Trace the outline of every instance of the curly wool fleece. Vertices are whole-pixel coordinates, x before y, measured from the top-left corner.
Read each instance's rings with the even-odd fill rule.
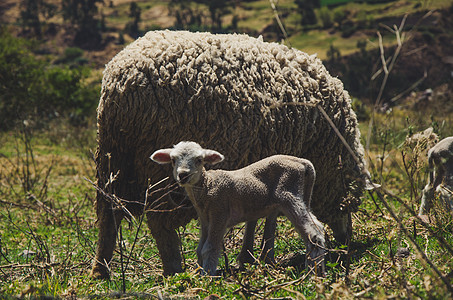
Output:
[[[309,159],[315,166],[317,178],[313,194],[312,209],[316,216],[332,228],[337,238],[344,239],[345,231],[338,225],[346,222],[345,214],[340,211],[340,203],[349,191],[351,182],[360,176],[365,164],[356,115],[351,107],[351,100],[339,79],[331,77],[319,59],[297,50],[240,34],[218,34],[171,31],[151,31],[128,46],[111,60],[106,67],[102,84],[102,93],[98,109],[98,140],[97,165],[99,186],[104,186],[112,174],[117,175],[111,186],[114,193],[121,198],[133,201],[144,201],[144,194],[149,182],[156,182],[168,176],[169,170],[153,164],[148,157],[156,149],[170,146],[182,140],[193,140],[208,148],[214,148],[224,154],[226,159],[218,166],[223,169],[236,169],[273,154],[288,154]],[[190,221],[195,215],[193,209],[177,209],[170,212],[149,211],[148,222],[162,256],[164,237],[158,237],[162,229],[171,230]],[[325,118],[314,105],[318,102],[335,124],[362,163],[357,165]],[[152,204],[159,209],[179,206],[175,197],[165,197]],[[100,207],[103,195],[98,195],[98,216],[101,221],[105,212]],[[148,203],[157,200],[155,195]],[[341,156],[341,169],[338,163]]]

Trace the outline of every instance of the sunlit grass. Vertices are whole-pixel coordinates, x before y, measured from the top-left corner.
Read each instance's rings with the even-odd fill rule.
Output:
[[[449,292],[433,270],[424,261],[377,197],[365,194],[360,210],[352,215],[354,233],[350,258],[343,253],[347,248],[336,245],[328,228],[330,255],[328,259],[326,279],[307,277],[304,268],[304,245],[292,226],[285,218],[279,217],[275,247],[277,268],[262,264],[248,265],[243,272],[238,269],[236,258],[242,242],[243,227],[239,226],[231,230],[225,239],[226,256],[220,257],[219,266],[223,274],[215,278],[198,276],[195,251],[198,240],[198,222],[194,220],[184,228],[179,228],[186,272],[166,278],[162,276],[162,267],[154,240],[140,218],[130,224],[123,222],[122,229],[123,241],[116,251],[111,267],[111,281],[97,281],[87,278],[93,257],[97,235],[94,201],[95,191],[82,177],[93,179],[93,164],[77,151],[86,153],[86,149],[69,146],[77,144],[74,139],[69,143],[52,143],[47,135],[42,132],[34,135],[31,142],[38,171],[53,166],[47,181],[47,191],[39,198],[37,193],[44,184],[44,180],[38,180],[34,189],[28,193],[20,192],[21,180],[10,181],[5,177],[12,169],[2,167],[0,197],[2,210],[0,214],[0,262],[2,285],[0,294],[22,296],[43,295],[56,297],[97,295],[111,297],[125,290],[131,296],[143,297],[156,294],[201,298],[214,294],[228,298],[253,297],[339,297],[405,297],[409,295],[425,298],[450,296]],[[411,196],[401,156],[405,137],[412,131],[419,131],[433,124],[431,120],[419,117],[417,112],[396,109],[389,113],[376,115],[372,135],[371,170],[375,179],[401,198],[404,203],[416,211],[419,204],[419,198]],[[453,262],[438,237],[442,237],[451,247],[453,243],[452,231],[453,225],[452,216],[437,203],[431,215],[431,232],[416,222],[413,216],[402,204],[386,196],[387,201],[400,218],[410,234],[414,236],[420,248],[443,274],[448,274],[453,267]],[[17,157],[17,149],[23,154],[24,149],[16,146],[14,134],[7,133],[7,137],[3,136],[0,151],[10,159]],[[259,221],[254,255],[258,257],[264,224]],[[408,248],[408,256],[399,258],[395,255],[400,248]],[[416,175],[421,178],[418,188],[423,186],[425,176],[423,167]],[[364,122],[361,127],[364,138],[368,125]],[[443,133],[451,132],[451,127],[443,127]]]

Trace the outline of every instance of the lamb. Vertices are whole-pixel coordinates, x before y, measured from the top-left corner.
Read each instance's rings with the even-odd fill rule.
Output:
[[[214,165],[224,160],[224,156],[216,151],[203,148],[195,142],[180,142],[172,148],[156,150],[150,158],[160,164],[173,163],[173,177],[185,190],[197,212],[201,226],[200,240],[197,250],[198,263],[209,275],[215,275],[219,257],[222,249],[224,235],[228,227],[233,226],[241,222],[252,221],[273,214],[277,211],[282,213],[290,220],[304,240],[307,248],[306,264],[320,275],[324,273],[325,240],[323,234],[323,226],[310,211],[311,196],[315,180],[315,170],[311,162],[305,159],[284,155],[276,155],[263,159],[245,167],[234,171],[216,170],[206,171],[204,165],[209,164]]]
[[[436,192],[438,192],[445,205],[450,209],[453,210],[453,201],[452,197],[453,185],[453,137],[448,137],[443,139],[428,151],[429,176],[428,181],[422,192],[422,198],[419,212],[419,216],[423,215],[431,209],[433,200]]]
[[[311,208],[316,217],[331,228],[336,239],[343,243],[348,235],[347,209],[342,209],[343,198],[354,196],[358,203],[365,184],[362,179],[366,168],[356,115],[351,107],[351,99],[340,80],[331,76],[318,58],[276,43],[271,43],[242,34],[216,34],[179,31],[151,31],[126,47],[107,64],[104,72],[101,95],[97,113],[98,131],[98,147],[96,153],[97,186],[108,194],[114,195],[131,214],[136,216],[146,212],[148,225],[157,245],[162,262],[164,276],[182,271],[179,238],[176,229],[197,217],[196,211],[182,189],[149,193],[148,206],[143,207],[149,183],[157,183],[171,172],[149,160],[150,149],[156,149],[158,145],[172,145],[182,140],[203,141],[203,146],[216,149],[228,157],[216,166],[225,169],[240,168],[274,154],[285,154],[308,159],[314,164],[319,180],[315,183]],[[112,258],[119,225],[127,212],[115,206],[104,192],[98,191],[96,202],[99,232],[96,254],[91,274],[95,278],[109,278],[109,264]],[[319,108],[323,109],[341,133],[357,159],[348,151],[324,116],[320,112]],[[253,234],[252,226],[245,231]]]

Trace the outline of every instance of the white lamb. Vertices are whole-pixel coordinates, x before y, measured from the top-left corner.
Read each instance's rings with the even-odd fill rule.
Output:
[[[424,213],[430,210],[435,192],[438,192],[445,205],[450,209],[453,210],[453,201],[452,197],[453,183],[453,137],[448,137],[442,140],[428,151],[429,175],[428,182],[423,190],[421,205],[419,211],[419,215],[424,215]]]
[[[201,234],[197,251],[198,263],[209,275],[215,275],[223,243],[223,238],[227,228],[242,222],[253,221],[280,212],[290,220],[304,240],[307,249],[306,262],[308,267],[319,275],[324,275],[325,238],[323,232],[323,226],[310,211],[310,203],[315,177],[315,171],[311,162],[305,159],[284,155],[274,155],[237,170],[232,171],[218,170],[205,170],[204,164],[216,164],[223,160],[224,156],[217,151],[205,149],[195,142],[180,142],[172,148],[158,150],[152,154],[151,159],[160,164],[173,163],[173,177],[185,190],[196,210],[201,224]]]

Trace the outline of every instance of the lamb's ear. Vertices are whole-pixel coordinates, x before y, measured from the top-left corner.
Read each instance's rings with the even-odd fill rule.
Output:
[[[224,160],[224,156],[220,153],[216,151],[212,150],[204,150],[204,162],[210,164],[216,164]]]
[[[161,149],[156,151],[151,155],[150,159],[160,164],[166,164],[171,162],[171,160],[170,153],[172,149]]]

